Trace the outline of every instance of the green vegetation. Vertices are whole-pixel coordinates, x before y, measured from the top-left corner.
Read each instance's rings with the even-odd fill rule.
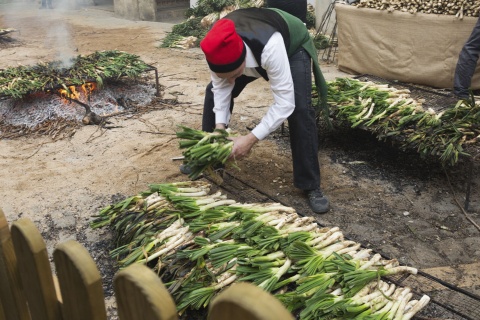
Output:
[[[414,300],[409,288],[398,287],[381,280],[383,276],[402,273],[416,274],[416,268],[400,266],[397,260],[385,260],[378,254],[371,255],[371,250],[361,248],[360,244],[345,239],[338,228],[320,228],[313,217],[300,217],[293,208],[276,203],[238,203],[219,192],[210,193],[211,184],[199,180],[183,182],[154,184],[148,190],[101,210],[91,223],[94,228],[110,226],[115,235],[115,248],[110,255],[117,259],[119,267],[123,268],[135,263],[143,263],[156,270],[175,301],[179,313],[206,308],[215,295],[234,282],[250,282],[277,297],[299,319],[387,319],[381,317],[387,315],[389,319],[409,319],[429,302],[427,295],[418,300]]]
[[[471,99],[458,101],[455,105],[447,106],[441,106],[441,112],[437,112],[432,109],[425,110],[420,102],[410,98],[410,90],[399,90],[386,84],[378,84],[346,78],[337,78],[336,80],[328,82],[328,102],[330,106],[332,116],[336,119],[349,125],[354,128],[361,128],[373,132],[380,140],[391,139],[403,150],[412,149],[417,151],[421,157],[433,157],[437,159],[444,165],[456,165],[461,156],[466,157],[471,156],[463,149],[468,145],[476,144],[480,138],[480,129],[478,125],[480,118],[480,104],[473,103]]]
[[[0,70],[0,96],[5,96],[15,98],[21,98],[29,94],[41,91],[63,88],[68,91],[68,86],[75,85],[81,85],[87,82],[96,82],[98,86],[103,86],[103,81],[107,79],[115,79],[124,76],[135,78],[145,71],[151,68],[137,56],[120,51],[112,50],[114,51],[98,51],[86,56],[80,56],[70,59],[66,65],[60,61],[56,61],[29,66],[22,66],[9,68]]]
[[[173,26],[172,31],[164,38],[160,47],[181,48],[187,49],[194,47],[198,47],[200,42],[204,37],[213,23],[217,21],[220,17],[236,9],[254,7],[265,7],[264,1],[260,0],[244,0],[240,1],[228,0],[199,0],[195,8],[189,8],[186,12],[186,20]],[[308,29],[315,29],[316,18],[314,8],[310,6],[307,12],[307,21],[306,25]],[[318,36],[314,41],[317,49],[322,49],[328,46],[329,42],[322,36]]]

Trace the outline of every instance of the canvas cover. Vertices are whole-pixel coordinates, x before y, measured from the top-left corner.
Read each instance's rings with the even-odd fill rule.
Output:
[[[466,17],[459,19],[451,15],[421,14],[413,14],[397,11],[389,12],[382,10],[359,8],[345,4],[335,4],[338,30],[338,66],[341,71],[353,74],[368,74],[391,80],[395,80],[439,88],[452,88],[455,68],[460,51],[473,29],[478,19],[474,17]],[[480,89],[480,64],[477,64],[477,69],[472,80],[472,89]]]

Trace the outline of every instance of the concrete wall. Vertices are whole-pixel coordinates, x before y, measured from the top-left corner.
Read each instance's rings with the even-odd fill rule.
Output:
[[[322,20],[323,15],[324,15],[328,8],[329,4],[333,2],[335,0],[307,0],[307,3],[313,5],[315,9],[316,25],[317,29],[318,28]],[[332,29],[335,22],[335,13],[334,10],[330,19],[331,22],[327,25],[327,33],[330,33]],[[190,0],[190,6],[191,8],[195,7],[198,1],[199,0]]]
[[[156,21],[157,9],[157,4],[155,0],[114,0],[114,10],[115,14],[126,19],[133,20]]]
[[[157,4],[156,0],[114,0],[114,11],[116,15],[131,20],[157,21]],[[307,0],[307,3],[313,5],[315,9],[316,23],[318,28],[322,20],[323,16],[327,10],[329,5],[333,0]],[[335,21],[335,13],[333,12],[328,28],[329,33]],[[189,0],[190,6],[192,8],[196,6],[198,0]],[[0,0],[0,4],[3,1],[9,1],[7,0]]]
[[[137,0],[138,2],[139,18],[139,20],[146,21],[156,21],[157,19],[157,4],[156,0]]]

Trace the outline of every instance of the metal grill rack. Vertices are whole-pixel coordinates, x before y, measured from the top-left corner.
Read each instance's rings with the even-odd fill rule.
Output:
[[[151,65],[146,65],[149,67],[143,71],[144,73],[153,71],[155,75],[156,96],[158,97],[161,95],[160,88],[158,72],[157,68]],[[62,84],[57,86],[53,87],[46,87],[43,91],[51,93],[63,88]],[[11,99],[12,97],[4,95],[0,95],[0,101],[2,100]],[[84,79],[82,80],[86,83],[90,82],[92,83],[96,83],[96,79]],[[107,81],[111,80],[113,80],[109,78],[103,80]],[[124,74],[122,77],[126,77],[128,75]],[[71,84],[66,84],[67,88]],[[32,92],[29,94],[33,94],[36,92]]]
[[[366,74],[353,77],[356,79],[362,81],[369,81],[380,84],[387,84],[398,89],[410,89],[410,96],[414,99],[422,102],[422,106],[426,109],[430,108],[437,112],[453,107],[459,101],[452,92],[442,89],[437,89],[414,84],[399,82],[400,81],[389,80],[376,76]],[[474,171],[474,166],[480,156],[480,147],[477,145],[467,145],[464,150],[473,156],[469,158],[462,157],[465,164],[465,170],[467,178],[465,200],[464,207],[466,211],[469,208],[471,189],[473,181]]]
[[[451,91],[447,91],[443,89],[436,89],[419,85],[411,84],[393,80],[389,80],[376,76],[366,74],[353,77],[356,79],[362,81],[369,81],[380,84],[387,84],[398,89],[409,89],[411,98],[424,101],[422,104],[425,109],[431,108],[437,112],[453,106],[458,102],[458,100]]]
[[[429,304],[413,318],[419,320],[476,320],[480,319],[480,296],[462,289],[426,273],[419,270],[418,275],[403,275],[395,277],[389,277],[388,280],[397,285],[410,287],[416,298],[420,298],[423,293],[429,295],[431,299]],[[263,190],[259,190],[254,186],[238,178],[227,172],[223,174],[223,183],[219,188],[226,194],[233,199],[240,202],[276,202],[294,208],[300,216],[306,216],[310,211],[305,203],[300,204],[286,203],[281,201],[274,196]]]

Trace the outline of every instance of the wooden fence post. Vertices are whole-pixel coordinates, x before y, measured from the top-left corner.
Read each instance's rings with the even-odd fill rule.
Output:
[[[7,319],[4,312],[3,307],[3,305],[1,299],[0,300],[0,320],[5,320]]]
[[[8,223],[2,210],[0,208],[0,298],[2,309],[0,316],[0,319],[17,320],[26,320],[30,319],[25,296],[22,288],[20,276],[17,267],[17,259],[15,254]]]
[[[114,287],[117,303],[118,313],[120,320],[178,320],[178,314],[173,299],[159,277],[152,270],[145,266],[140,264],[134,264],[118,272],[114,279]]]
[[[62,312],[64,320],[107,320],[102,283],[102,279],[95,262],[90,255],[85,247],[72,239],[58,245],[53,254],[60,288],[62,297]]]
[[[209,307],[208,320],[243,320],[247,319],[252,320],[294,320],[293,315],[282,305],[280,301],[273,296],[262,289],[250,283],[243,282],[234,284],[226,289],[213,299]]]
[[[60,304],[58,300],[46,247],[45,243],[40,233],[33,223],[28,219],[20,219],[12,223],[11,231],[12,239],[18,263],[18,268],[21,280],[28,303],[32,320],[61,320]]]

